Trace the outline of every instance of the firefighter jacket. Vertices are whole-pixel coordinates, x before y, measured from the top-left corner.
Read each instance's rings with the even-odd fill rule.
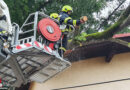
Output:
[[[0,29],[0,35],[7,33],[5,30]]]
[[[60,25],[66,24],[67,25],[65,30],[62,30],[62,32],[71,31],[71,28],[68,26],[71,25],[76,26],[81,24],[80,21],[81,20],[73,20],[68,13],[64,12],[61,12],[59,15],[59,19]]]

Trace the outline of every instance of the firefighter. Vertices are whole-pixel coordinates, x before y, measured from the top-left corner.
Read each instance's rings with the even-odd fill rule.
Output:
[[[11,31],[9,29],[9,27],[11,23],[10,20],[10,16],[9,18],[8,15],[9,13],[8,8],[5,2],[2,0],[0,3],[0,34],[1,38],[5,39],[6,41],[7,37],[7,32]],[[9,25],[9,21],[10,23]]]
[[[2,0],[0,2],[0,56],[2,56],[4,58],[8,57],[9,59],[10,55],[7,54],[11,52],[8,50],[9,46],[9,43],[7,42],[8,38],[8,35],[12,33],[12,27],[11,23],[10,16],[9,12],[8,7],[4,1]],[[1,57],[0,59],[2,59]]]
[[[4,53],[4,47],[3,49],[4,46],[5,41],[6,42],[8,38],[7,33],[7,31],[3,30],[5,29],[1,27],[3,26],[1,25],[4,20],[5,22],[6,18],[3,14],[3,16],[0,16],[0,56],[2,56],[1,60],[2,59],[6,58],[7,55],[5,51]]]
[[[6,33],[5,29],[8,29],[6,27],[8,26],[5,26],[6,20],[6,16],[4,15],[3,14],[2,10],[0,8],[0,35],[2,35]]]
[[[8,7],[4,1],[5,0],[0,0],[0,28],[6,31],[10,34],[12,34],[12,26],[10,18],[10,15]]]
[[[59,14],[57,13],[51,13],[50,16],[50,18],[54,20],[56,24],[57,23],[59,26],[59,20],[58,22],[59,18]]]
[[[85,21],[81,16],[81,19],[75,20],[73,20],[70,16],[73,11],[72,7],[68,5],[67,5],[63,6],[63,7],[60,13],[59,14],[59,21],[60,25],[64,25],[65,23],[66,27],[66,28],[62,30],[63,37],[62,42],[62,47],[59,47],[64,51],[66,51],[67,47],[67,43],[68,39],[67,41],[67,35],[71,30],[72,28],[68,25],[74,25],[72,26],[77,27],[81,24],[86,22]]]
[[[52,50],[57,49],[58,49],[59,43],[60,42],[51,42],[50,44],[49,42],[49,46]],[[50,16],[50,18],[54,20],[56,24],[57,23],[58,25],[58,17],[59,17],[58,13],[51,13]]]
[[[5,39],[6,41],[7,39],[7,31],[3,29],[6,29],[2,27],[5,25],[4,24],[5,21],[6,23],[6,16],[4,15],[0,15],[0,34],[1,38]]]

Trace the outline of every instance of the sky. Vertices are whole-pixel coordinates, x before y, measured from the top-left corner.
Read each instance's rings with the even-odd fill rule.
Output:
[[[113,1],[107,3],[107,7],[105,9],[101,10],[101,16],[104,17],[108,17],[108,12],[112,12],[115,8],[117,8],[119,4],[117,0],[113,0]],[[124,9],[130,4],[130,0],[126,0],[122,6],[122,9]],[[119,9],[121,9],[120,7]]]
[[[101,24],[103,22],[99,20],[101,19],[99,18],[103,18],[101,17],[106,18],[110,15],[109,14],[113,12],[115,8],[117,8],[119,4],[118,0],[114,0],[112,1],[107,2],[106,7],[103,9],[97,14],[98,13],[93,13],[93,17],[97,20],[100,21]],[[126,0],[123,4],[123,6],[122,4],[118,10],[124,9],[125,10],[128,6],[129,4],[130,6],[130,0]],[[100,29],[99,32],[100,32],[104,29]],[[111,23],[111,22],[110,21],[110,23]]]
[[[97,16],[97,13],[93,13],[93,17],[98,20],[100,20],[101,17],[107,18],[109,14],[110,11],[110,13],[114,11],[114,9],[118,7],[119,4],[117,0],[112,0],[114,1],[107,2],[107,4],[105,8],[100,11],[100,14],[99,12]],[[119,9],[124,9],[130,4],[130,0],[126,0],[123,4]]]

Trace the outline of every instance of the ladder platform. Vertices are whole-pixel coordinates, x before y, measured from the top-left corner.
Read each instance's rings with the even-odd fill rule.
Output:
[[[42,17],[43,18],[49,17],[44,14],[45,13],[40,12],[37,12],[30,14],[26,20],[25,21],[21,28],[20,29],[18,24],[14,24],[14,30],[12,35],[11,36],[10,49],[11,47],[10,54],[10,59],[9,57],[6,61],[2,59],[2,61],[0,58],[0,77],[2,80],[2,82],[6,83],[6,85],[14,87],[19,87],[23,84],[27,84],[28,82],[33,81],[40,82],[40,83],[44,82],[53,77],[64,70],[64,69],[68,68],[71,64],[70,62],[66,60],[61,57],[60,56],[57,50],[53,50],[45,44],[45,39],[38,34],[37,29],[38,20]],[[29,22],[30,20],[30,17],[32,21],[33,20],[34,21]],[[31,18],[32,17],[34,17],[34,19]],[[40,14],[41,17],[39,17]]]
[[[19,86],[24,83],[30,81],[34,81],[42,83],[59,73],[71,65],[71,63],[65,60],[60,57],[55,57],[57,56],[53,54],[45,53],[47,52],[36,47],[31,46],[31,48],[29,47],[26,48],[26,50],[21,50],[15,51],[14,55],[11,56],[11,59],[10,59],[6,62],[1,65],[0,70],[0,76],[2,79],[2,81],[6,82],[8,85],[13,86]],[[18,70],[19,71],[15,70],[15,72],[13,68],[17,68]],[[21,82],[19,82],[19,80],[24,80]],[[13,63],[15,66],[12,65]],[[20,75],[15,75],[18,74]],[[12,61],[12,64],[11,63]],[[21,77],[23,78],[20,78]]]

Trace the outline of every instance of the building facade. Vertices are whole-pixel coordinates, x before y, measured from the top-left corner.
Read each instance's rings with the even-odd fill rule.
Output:
[[[70,67],[63,72],[62,72],[56,76],[44,83],[42,83],[40,84],[35,82],[31,83],[30,88],[30,90],[130,90],[130,54],[128,51],[127,53],[123,53],[114,55],[111,62],[109,63],[107,63],[104,61],[105,57],[101,57],[91,58],[89,59],[76,62],[73,62],[71,67]]]

